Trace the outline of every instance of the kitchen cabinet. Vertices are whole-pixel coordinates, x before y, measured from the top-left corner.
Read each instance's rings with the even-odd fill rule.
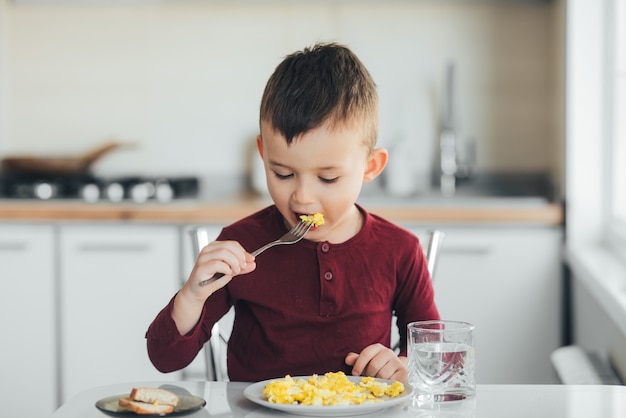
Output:
[[[62,398],[64,402],[78,392],[96,386],[127,381],[156,380],[173,380],[181,378],[180,372],[163,375],[154,368],[147,355],[145,333],[152,320],[180,287],[180,236],[178,227],[166,225],[90,224],[86,225],[61,225],[60,230],[60,307],[62,328],[61,333],[61,353]]]
[[[55,240],[54,227],[46,225],[13,224],[0,224],[0,334],[2,338],[2,354],[0,358],[0,369],[4,377],[0,383],[0,392],[4,394],[2,404],[2,416],[13,417],[49,416],[56,408],[56,356],[55,335],[56,331],[55,310],[55,263],[54,256]]]
[[[469,321],[476,325],[476,372],[477,384],[555,383],[550,360],[550,353],[560,345],[562,265],[561,261],[562,231],[559,227],[531,226],[466,227],[437,225],[445,234],[434,276],[435,297],[442,319]],[[423,237],[426,228],[410,227],[418,236]]]

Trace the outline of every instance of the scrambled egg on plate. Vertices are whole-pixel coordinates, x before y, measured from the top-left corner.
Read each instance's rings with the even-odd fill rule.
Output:
[[[380,402],[383,396],[398,397],[404,390],[404,385],[397,380],[390,384],[379,381],[372,377],[362,377],[358,383],[354,383],[342,372],[330,372],[322,376],[314,375],[306,379],[294,379],[289,375],[282,379],[272,381],[265,386],[263,394],[269,402],[284,404],[295,404],[317,406],[342,405],[356,405],[369,402]]]

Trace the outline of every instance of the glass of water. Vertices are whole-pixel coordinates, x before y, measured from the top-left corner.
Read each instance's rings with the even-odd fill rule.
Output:
[[[475,397],[475,368],[474,325],[466,322],[439,320],[413,322],[408,325],[408,380],[414,391],[414,399],[419,403],[454,401]]]

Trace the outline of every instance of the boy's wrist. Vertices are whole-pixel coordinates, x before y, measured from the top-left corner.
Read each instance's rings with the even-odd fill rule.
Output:
[[[208,296],[204,293],[201,295],[197,292],[193,290],[187,284],[178,292],[177,298],[180,298],[180,302],[190,307],[195,306],[203,306],[205,301]]]

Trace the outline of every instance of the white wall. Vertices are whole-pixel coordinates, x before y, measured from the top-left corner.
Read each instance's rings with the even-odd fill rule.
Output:
[[[555,68],[559,51],[555,49],[555,3],[511,3],[427,0],[419,1],[236,1],[134,2],[125,7],[103,0],[87,6],[59,0],[51,3],[0,1],[0,156],[20,152],[81,152],[111,136],[140,143],[137,149],[117,151],[101,160],[95,169],[102,174],[134,173],[195,174],[206,176],[241,174],[245,165],[245,148],[257,133],[258,103],[267,78],[284,55],[318,41],[336,40],[351,46],[371,71],[381,94],[381,145],[388,146],[409,127],[424,152],[434,149],[438,104],[446,61],[457,61],[462,132],[478,141],[478,165],[483,170],[552,170],[559,164],[560,118],[558,107],[561,80]]]

